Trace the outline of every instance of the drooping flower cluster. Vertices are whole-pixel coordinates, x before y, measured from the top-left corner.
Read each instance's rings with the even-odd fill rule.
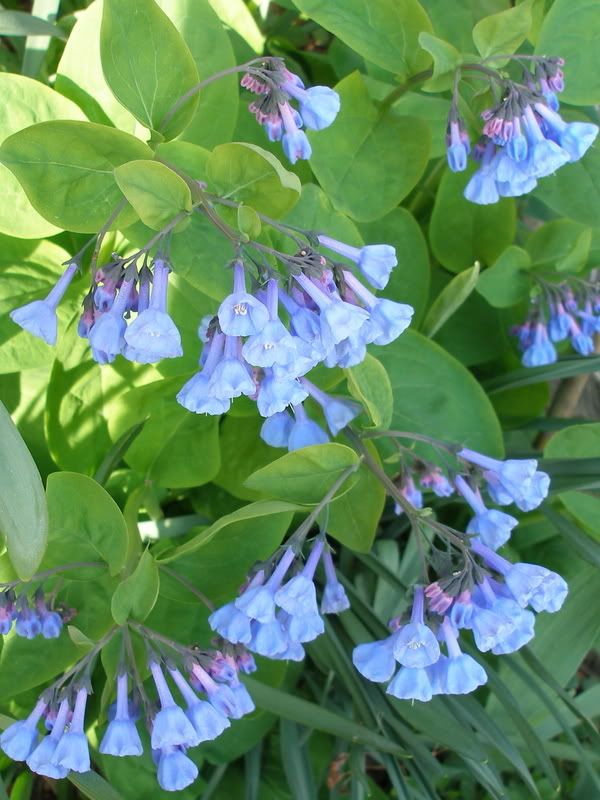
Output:
[[[13,627],[17,636],[30,639],[40,636],[47,639],[54,639],[59,637],[62,630],[65,616],[71,617],[66,611],[55,609],[51,599],[49,608],[41,588],[35,594],[31,605],[26,593],[20,593],[18,598],[12,588],[0,593],[0,634],[7,635]]]
[[[484,668],[471,656],[462,652],[458,641],[460,629],[471,630],[477,649],[497,655],[514,652],[534,637],[535,612],[560,610],[567,594],[567,585],[560,576],[538,565],[511,562],[494,552],[507,542],[518,520],[502,511],[487,507],[478,485],[482,480],[494,504],[504,506],[513,503],[522,511],[530,511],[540,504],[548,492],[549,477],[538,470],[536,460],[496,460],[466,448],[457,452],[459,466],[454,481],[456,490],[475,512],[456,550],[456,558],[442,558],[445,569],[434,582],[425,587],[416,587],[411,618],[405,623],[395,618],[390,624],[391,633],[386,639],[356,646],[353,656],[354,664],[367,679],[382,683],[390,681],[386,691],[396,698],[427,701],[437,694],[463,694],[473,691],[488,680]],[[422,496],[409,475],[400,488],[404,499],[418,501],[415,507],[422,507]],[[441,653],[440,642],[445,643],[446,653]]]
[[[360,363],[365,357],[367,344],[387,344],[399,336],[409,324],[413,313],[411,306],[376,297],[348,270],[339,265],[327,268],[328,260],[307,248],[293,258],[294,271],[286,291],[274,276],[253,293],[247,291],[245,264],[239,259],[233,264],[233,292],[222,302],[216,317],[203,326],[202,335],[205,344],[201,359],[201,370],[188,381],[177,396],[179,403],[194,413],[222,414],[228,410],[233,399],[241,395],[255,399],[261,416],[270,418],[263,430],[263,438],[272,445],[294,448],[327,440],[327,434],[307,417],[301,404],[310,394],[323,409],[329,429],[334,436],[359,412],[354,404],[332,399],[303,377],[317,364],[348,367]],[[385,284],[395,260],[393,248],[386,248],[384,254],[360,261],[368,247],[363,247],[355,256],[360,266],[366,262],[373,273],[379,264],[379,283]],[[346,248],[343,244],[327,239],[326,247]],[[294,409],[294,421],[286,412],[288,405]]]
[[[234,602],[229,603],[216,610],[209,618],[210,627],[229,642],[241,644],[253,652],[277,660],[302,660],[304,656],[303,644],[311,641],[324,632],[324,622],[321,615],[337,613],[349,608],[349,602],[344,589],[337,577],[331,554],[324,537],[318,536],[304,565],[300,570],[296,553],[291,546],[286,547],[281,556],[272,563],[258,567]],[[321,559],[327,579],[319,606],[317,599],[314,578],[317,567]],[[294,566],[298,567],[294,575],[285,580]]]
[[[468,153],[481,164],[466,186],[464,194],[467,199],[478,204],[491,204],[503,197],[519,196],[534,190],[537,180],[553,173],[563,165],[580,160],[598,136],[598,126],[589,122],[566,122],[558,112],[558,101],[556,93],[564,89],[563,59],[539,57],[534,60],[535,72],[525,71],[525,83],[517,83],[497,75],[495,80],[501,99],[495,106],[483,112],[483,136],[471,152],[464,124],[458,115],[456,97],[450,112],[447,137],[447,157],[450,168],[454,171],[466,170]]]
[[[139,688],[136,696],[129,695],[128,668],[121,663],[116,680],[116,701],[108,712],[109,721],[99,746],[100,754],[119,757],[143,755],[143,745],[136,724],[140,716],[140,698],[143,702],[159,784],[165,791],[178,791],[191,784],[198,775],[198,768],[186,754],[187,749],[216,738],[229,727],[231,719],[238,719],[254,710],[252,699],[239,678],[239,672],[252,672],[256,668],[252,656],[242,647],[227,646],[224,651],[198,652],[186,660],[187,678],[172,661],[151,653],[148,666],[155,686],[158,702],[155,706]],[[89,678],[90,669],[88,661],[75,670],[76,677],[67,688],[61,680],[44,692],[27,718],[13,723],[0,735],[0,747],[13,760],[26,762],[30,769],[37,774],[57,779],[66,777],[71,772],[88,772],[91,767],[89,746],[84,727],[86,705],[91,689]],[[165,669],[182,698],[183,706],[176,702],[165,673]],[[39,726],[43,720],[47,733],[41,737]]]
[[[567,279],[557,284],[539,280],[540,291],[533,304],[526,322],[512,329],[522,353],[522,364],[527,367],[541,366],[553,363],[557,360],[558,354],[555,344],[568,340],[576,353],[585,357],[595,352],[594,339],[595,334],[600,333],[600,293],[597,285],[578,279]]]
[[[320,131],[332,124],[340,110],[340,99],[338,94],[327,86],[316,86],[306,89],[300,77],[287,69],[283,60],[278,58],[268,58],[259,66],[251,67],[241,80],[241,86],[258,96],[249,106],[249,110],[263,127],[271,141],[281,141],[285,154],[292,164],[301,159],[308,159],[312,156],[310,143],[302,127]],[[294,99],[298,104],[298,111],[290,104]]]
[[[397,484],[399,490],[404,498],[416,509],[424,508],[423,491],[430,491],[438,497],[449,497],[455,492],[454,487],[439,467],[429,463],[418,457],[413,456],[410,466],[404,463],[402,474]],[[394,509],[398,517],[405,512],[397,502]]]

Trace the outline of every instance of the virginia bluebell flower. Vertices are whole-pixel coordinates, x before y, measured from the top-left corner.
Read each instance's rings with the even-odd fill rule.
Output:
[[[101,316],[94,324],[89,333],[89,339],[94,359],[100,364],[111,363],[123,350],[125,342],[124,335],[127,325],[123,316],[126,310],[127,304],[135,282],[133,278],[126,277],[123,281],[117,297],[110,310]]]
[[[501,511],[486,508],[478,489],[474,490],[461,475],[456,477],[455,483],[459,492],[476,514],[470,521],[467,528],[467,533],[477,534],[481,542],[495,551],[509,540],[512,530],[518,523],[517,519]]]
[[[360,644],[354,648],[352,656],[353,663],[357,670],[366,678],[374,682],[382,683],[390,680],[396,669],[396,660],[394,656],[394,649],[397,636],[397,631],[384,640]]]
[[[245,269],[242,261],[238,260],[233,265],[233,292],[221,304],[218,311],[219,324],[223,333],[232,336],[250,336],[260,333],[269,319],[269,313],[265,305],[255,297],[246,291]]]
[[[540,366],[554,363],[557,359],[557,354],[553,345],[548,336],[548,331],[546,326],[543,322],[538,321],[535,326],[532,341],[523,353],[522,360],[523,365],[529,367]]]
[[[521,511],[530,511],[539,506],[547,495],[550,481],[549,476],[545,473],[537,470],[537,461],[533,459],[499,461],[465,448],[457,453],[458,457],[481,468],[491,497],[499,505],[507,505],[514,502]]]
[[[234,603],[230,602],[212,612],[208,619],[211,629],[217,632],[225,639],[234,644],[239,643],[248,644],[252,637],[250,625],[250,620],[246,614],[238,609]]]
[[[366,289],[355,277],[352,273],[344,270],[343,275],[347,285],[365,305],[369,312],[371,321],[374,326],[374,331],[369,340],[378,345],[389,344],[401,335],[410,324],[415,310],[409,305],[385,299],[378,298]]]
[[[89,746],[84,730],[84,720],[88,694],[88,687],[81,687],[76,692],[72,718],[69,727],[60,737],[50,763],[66,769],[76,772],[88,772],[90,768]]]
[[[453,120],[449,122],[446,136],[447,158],[448,165],[453,172],[457,172],[464,171],[467,166],[467,160],[470,149],[470,145],[468,135],[458,120]]]
[[[75,261],[68,264],[64,272],[55,285],[44,299],[34,301],[16,309],[10,313],[10,318],[23,329],[51,345],[55,345],[57,338],[57,327],[58,323],[56,310],[77,271],[78,265]]]
[[[182,746],[189,747],[198,745],[198,735],[182,708],[177,705],[169,688],[160,666],[156,660],[150,659],[149,666],[157,691],[161,708],[154,718],[152,726],[151,743],[153,749]]]
[[[548,330],[550,338],[553,342],[559,342],[565,340],[568,336],[571,325],[571,315],[566,312],[562,303],[559,301],[551,306],[551,312],[548,325]]]
[[[392,679],[386,689],[386,693],[399,699],[412,700],[417,700],[424,702],[431,700],[433,693],[428,670],[424,668],[402,667],[400,669]]]
[[[555,137],[560,147],[568,153],[570,162],[580,160],[596,139],[599,129],[597,125],[591,123],[577,122],[566,123],[558,113],[542,103],[535,103],[535,110]]]
[[[210,341],[206,346],[208,353],[201,371],[195,374],[182,388],[177,395],[177,402],[184,407],[195,413],[222,414],[228,411],[231,403],[229,399],[219,399],[215,394],[210,384],[210,379],[224,352],[225,336],[221,333],[215,333]]]
[[[0,634],[5,635],[10,631],[15,615],[15,595],[13,590],[8,590],[0,593]]]
[[[130,718],[128,695],[128,680],[126,671],[121,671],[117,677],[117,689],[116,710],[114,718],[110,721],[99,747],[99,751],[103,754],[121,757],[126,756],[142,756],[143,748],[134,720]]]
[[[160,749],[160,754],[158,763],[157,776],[158,782],[161,788],[166,791],[178,791],[182,790],[193,783],[198,776],[198,768],[190,758],[186,756],[184,750],[179,747],[166,745]]]
[[[320,606],[320,610],[322,614],[336,614],[341,612],[350,608],[350,603],[344,588],[338,580],[330,548],[325,547],[322,556],[322,560],[326,576],[326,583],[324,588]]]
[[[225,402],[243,394],[250,397],[256,393],[257,388],[252,376],[251,369],[245,361],[242,355],[241,338],[226,335],[223,356],[219,361],[210,375],[209,386],[209,391],[217,400]]]
[[[361,413],[362,409],[360,405],[349,400],[336,397],[328,394],[317,387],[306,378],[301,378],[300,382],[308,392],[311,397],[319,404],[325,417],[329,430],[334,437],[354,419]]]
[[[423,494],[417,487],[411,475],[407,473],[403,478],[399,490],[404,497],[414,508],[418,509],[423,508]],[[394,507],[395,513],[400,517],[404,512],[404,511],[398,502]]]
[[[283,411],[289,406],[297,405],[307,398],[308,393],[297,379],[284,376],[277,376],[271,368],[263,371],[263,376],[260,382],[257,397],[257,405],[259,413],[265,417],[269,417],[276,413]]]
[[[440,648],[436,637],[432,630],[424,623],[424,591],[422,587],[415,586],[413,606],[410,622],[400,628],[397,633],[393,649],[395,659],[403,666],[413,668],[425,667],[436,662],[440,654]]]
[[[319,235],[318,239],[320,244],[354,262],[370,283],[378,289],[384,289],[388,282],[392,269],[398,264],[395,247],[388,245],[367,245],[360,248],[351,246],[325,235]]]
[[[285,153],[290,162],[294,164],[300,159],[309,160],[312,154],[312,149],[309,141],[305,133],[298,126],[296,118],[289,104],[285,102],[279,104],[279,109],[284,131],[282,138],[282,145]]]
[[[140,363],[155,363],[164,358],[175,358],[183,355],[180,333],[167,311],[167,289],[170,266],[164,259],[157,257],[153,264],[153,279],[152,294],[149,305],[145,310],[139,311],[137,318],[129,325],[124,334],[126,345],[123,353],[127,359]]]
[[[419,481],[422,488],[431,490],[438,497],[450,497],[454,492],[454,488],[452,484],[438,467],[428,469],[419,476]]]
[[[217,738],[230,724],[227,717],[214,708],[212,704],[199,698],[185,679],[179,670],[173,667],[169,667],[169,672],[185,700],[187,707],[185,712],[197,735],[198,742],[208,741]]]
[[[261,438],[269,445],[273,447],[278,447],[287,448],[291,430],[295,423],[293,418],[288,411],[281,411],[267,418],[262,425],[260,433]]]
[[[435,693],[446,694],[468,694],[487,682],[487,676],[482,666],[469,655],[462,652],[458,643],[458,635],[449,618],[445,617],[442,623],[441,628],[448,652],[448,657],[442,656],[431,670],[432,684],[437,684]]]
[[[287,444],[288,450],[293,451],[308,446],[326,443],[329,441],[329,437],[322,427],[309,418],[302,404],[293,405],[295,420],[290,430]]]
[[[36,610],[31,608],[26,595],[21,595],[18,599],[16,604],[15,625],[15,631],[18,636],[29,639],[33,639],[41,633],[41,623],[40,618]]]
[[[58,742],[64,733],[70,709],[68,699],[63,697],[58,708],[50,733],[43,738],[27,758],[26,762],[28,766],[34,773],[55,779],[61,779],[67,776],[69,770],[52,762]]]
[[[318,608],[316,596],[316,589],[314,583],[314,575],[322,554],[324,546],[324,539],[320,538],[315,541],[305,565],[300,573],[291,578],[275,592],[275,603],[291,616],[301,616],[318,614]]]
[[[0,748],[12,759],[18,761],[24,761],[30,756],[37,744],[39,737],[37,726],[48,705],[47,700],[42,696],[37,702],[33,710],[25,720],[16,721],[6,728],[0,736]]]
[[[292,97],[299,102],[300,112],[304,125],[308,128],[315,130],[321,130],[332,125],[340,109],[340,97],[333,89],[323,86],[316,86],[305,89],[293,80],[289,80],[283,86],[284,90]]]

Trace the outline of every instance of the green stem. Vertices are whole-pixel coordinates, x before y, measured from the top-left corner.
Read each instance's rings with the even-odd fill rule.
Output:
[[[380,109],[381,113],[385,113],[394,103],[414,86],[432,77],[434,69],[430,68],[412,76],[388,93],[383,99],[380,104]]]
[[[34,575],[26,581],[18,579],[12,582],[0,583],[0,589],[5,590],[23,584],[38,582],[42,581],[54,575],[68,570],[92,567],[106,567],[105,562],[76,562],[69,564],[59,566]]]
[[[189,581],[185,578],[179,575],[173,570],[163,564],[159,564],[160,570],[179,582],[200,600],[210,611],[214,611],[214,604],[199,590]]]
[[[71,677],[85,668],[111,640],[119,629],[115,624],[88,653],[69,670],[65,673],[54,683],[48,689],[54,691],[64,685]]]
[[[96,239],[96,244],[92,255],[90,267],[93,274],[95,271],[96,265],[99,253],[105,236],[122,211],[123,211],[128,204],[128,200],[124,197],[116,207],[98,233]]]

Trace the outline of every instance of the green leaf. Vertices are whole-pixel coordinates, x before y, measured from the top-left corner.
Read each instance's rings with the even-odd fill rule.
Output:
[[[228,143],[216,147],[209,157],[206,165],[207,177],[212,189],[221,196],[246,204],[258,211],[273,217],[284,216],[297,202],[302,186],[297,176],[285,169],[279,160],[272,154],[255,145],[243,143]]]
[[[192,213],[192,198],[190,188],[182,178],[162,163],[149,160],[129,161],[116,168],[114,173],[117,184],[144,224],[156,231],[160,230],[175,217],[182,212]]]
[[[505,197],[495,204],[483,206],[469,202],[463,196],[463,191],[471,173],[456,173],[446,170],[439,187],[436,197],[429,230],[429,235],[433,253],[443,266],[454,272],[459,272],[478,261],[485,267],[494,262],[513,241],[516,229],[516,218],[514,200]]]
[[[264,419],[255,414],[249,417],[228,415],[223,419],[220,429],[219,441],[221,452],[221,469],[214,482],[234,496],[243,500],[254,500],[263,496],[260,492],[246,487],[245,480],[257,470],[272,462],[281,454],[280,450],[270,447],[260,437],[260,432]]]
[[[105,485],[112,473],[117,467],[130,446],[141,432],[145,424],[146,419],[133,425],[119,437],[112,448],[106,455],[93,477],[100,485]]]
[[[33,78],[38,76],[42,68],[53,39],[49,36],[32,35],[26,38],[23,56],[22,73]],[[60,0],[33,0],[31,7],[32,16],[48,23],[54,22],[58,16],[60,4]],[[63,31],[63,39],[67,38]]]
[[[341,109],[335,124],[325,130],[309,134],[312,147],[311,167],[320,184],[335,207],[361,222],[374,221],[395,208],[417,183],[424,171],[429,157],[430,135],[428,125],[417,117],[398,117],[392,112],[382,114],[370,98],[363,77],[356,71],[336,86],[341,99]]]
[[[85,773],[69,773],[68,779],[73,785],[82,795],[90,800],[123,800],[123,796],[109,783],[97,773],[93,771]]]
[[[405,754],[402,748],[388,738],[372,732],[369,728],[349,720],[316,704],[277,689],[263,685],[252,679],[246,678],[245,682],[255,702],[258,707],[276,714],[283,718],[338,736],[344,740],[361,743],[368,747],[401,756]]]
[[[293,0],[296,7],[369,61],[403,78],[428,66],[431,60],[419,47],[418,36],[421,31],[431,31],[431,23],[421,5],[415,0],[381,0],[368,4],[360,0]]]
[[[532,260],[535,265],[567,272],[579,271],[586,265],[590,251],[592,235],[591,229],[570,220],[561,219],[552,221],[541,226],[534,231],[526,242],[526,248]]]
[[[352,395],[361,402],[369,414],[375,428],[389,428],[393,410],[393,398],[391,385],[387,373],[379,361],[368,353],[366,357],[359,365],[345,370],[349,389]]]
[[[597,568],[600,568],[600,545],[591,541],[589,536],[584,533],[580,529],[564,516],[555,512],[548,504],[543,504],[542,511],[555,528],[568,542],[568,543],[579,556]]]
[[[201,485],[213,479],[220,469],[220,457],[218,441],[218,417],[192,414],[177,403],[176,394],[185,381],[181,377],[153,382],[118,394],[109,403],[106,410],[110,435],[115,441],[135,424],[147,419],[143,429],[124,455],[124,461],[148,480],[153,481],[156,485],[172,488],[181,488]],[[202,453],[202,457],[190,458],[190,452]]]
[[[149,615],[157,600],[160,585],[158,567],[150,552],[146,550],[142,555],[133,573],[118,585],[113,595],[111,603],[112,616],[118,625],[123,625],[130,619],[142,621]]]
[[[54,119],[68,119],[83,120],[84,116],[77,106],[39,82],[25,77],[8,73],[0,73],[0,90],[3,100],[0,110],[0,142],[5,140],[8,136],[33,124]],[[0,232],[13,236],[28,238],[36,238],[56,234],[59,229],[41,216],[32,206],[18,180],[3,164],[0,168],[0,179],[2,183],[4,201],[0,207]]]
[[[392,426],[395,430],[420,432],[446,441],[459,443],[492,455],[502,453],[502,439],[500,427],[492,407],[482,388],[467,369],[437,345],[414,331],[408,330],[395,342],[381,349],[378,356],[389,375],[394,396],[394,410]]]
[[[360,225],[361,232],[366,242],[371,243],[385,242],[395,247],[399,263],[393,270],[385,292],[386,296],[413,306],[415,310],[414,325],[417,325],[425,310],[429,296],[430,274],[429,255],[426,241],[420,226],[408,210],[401,208],[396,208],[380,219],[370,223]]]
[[[536,46],[536,54],[559,55],[565,59],[567,66],[567,78],[564,91],[560,96],[565,102],[575,105],[592,105],[600,102],[600,54],[597,47],[597,42],[600,35],[600,0],[581,0],[575,4],[567,0],[555,0],[544,20]],[[584,188],[580,187],[582,201],[587,200]]]
[[[160,559],[160,563],[169,563],[195,552],[200,549],[206,547],[225,528],[234,524],[272,515],[285,514],[299,510],[304,510],[299,506],[287,502],[269,500],[252,503],[223,516],[193,539],[180,546],[166,556]],[[222,581],[222,575],[218,574],[218,579]]]
[[[532,24],[532,6],[533,0],[526,0],[517,6],[484,18],[477,23],[473,30],[473,40],[482,58],[489,58],[497,54],[511,54],[515,52],[529,34]],[[505,64],[507,59],[493,59],[494,65],[499,67]]]
[[[533,194],[554,211],[586,226],[597,227],[600,216],[600,148],[592,146],[582,159],[575,163],[566,164],[554,174],[541,180]],[[589,28],[590,35],[595,37],[590,41],[595,41],[596,37]],[[594,4],[600,8],[600,2]]]
[[[492,305],[497,308],[509,307],[518,303],[528,296],[531,286],[531,278],[529,272],[532,264],[528,252],[517,246],[511,244],[497,259],[494,264],[481,274],[476,290]]]
[[[268,497],[306,505],[318,504],[338,478],[351,467],[359,463],[358,457],[354,450],[344,445],[333,443],[308,446],[288,453],[255,472],[246,479],[245,486],[261,492]],[[347,491],[352,483],[351,478],[344,487]]]
[[[262,54],[265,42],[265,36],[261,31],[250,10],[246,5],[243,0],[210,0],[210,4],[222,22],[242,37],[246,42],[258,55]]]
[[[171,21],[153,0],[131,0],[125,8],[119,0],[105,0],[100,36],[101,61],[104,75],[115,97],[148,129],[158,131],[170,140],[184,130],[194,115],[198,100],[196,94],[173,115],[169,112],[175,103],[199,82],[198,72],[193,58],[185,42]]]
[[[48,511],[42,483],[39,472],[31,455],[5,407],[0,402],[0,449],[2,453],[0,460],[0,531],[3,535],[10,560],[18,576],[24,580],[30,578],[36,571],[43,557],[48,537]]]
[[[425,91],[439,92],[444,91],[452,87],[456,68],[462,63],[462,55],[453,45],[425,31],[420,34],[418,39],[420,46],[431,55],[433,60],[433,76],[422,86]]]
[[[157,0],[158,4],[175,25],[186,43],[195,62],[200,81],[231,67],[249,56],[236,57],[228,32],[217,15],[214,2],[207,0]],[[233,74],[224,77],[203,88],[199,94],[196,113],[182,134],[183,139],[209,148],[232,138],[238,114],[239,98],[239,75]],[[232,11],[232,3],[227,0],[227,7]]]
[[[561,379],[584,373],[590,373],[600,369],[600,356],[592,356],[586,357],[572,356],[563,358],[551,365],[531,368],[521,368],[505,374],[483,381],[483,385],[488,393],[495,393],[542,382]]]
[[[249,206],[239,205],[237,212],[237,223],[239,231],[246,236],[248,240],[253,239],[257,239],[260,235],[262,226],[260,218],[255,210]]]
[[[474,266],[457,274],[443,289],[432,304],[422,325],[422,333],[431,339],[450,317],[460,308],[476,287],[480,272],[480,266],[477,261]]]
[[[371,548],[385,504],[386,494],[384,487],[366,466],[362,464],[356,475],[356,480],[348,492],[334,499],[329,506],[327,532],[348,547],[357,552],[368,552]],[[380,463],[375,447],[371,443],[367,443],[367,447],[375,460]]]
[[[47,36],[54,37],[66,40],[67,36],[61,29],[45,20],[22,11],[7,10],[3,9],[0,12],[0,35],[7,36]]]
[[[97,232],[106,221],[122,198],[113,173],[114,168],[132,159],[152,157],[152,153],[146,145],[128,134],[96,124],[73,121],[49,121],[34,125],[11,136],[0,146],[0,160],[12,171],[23,187],[33,207],[48,220],[59,227],[78,232]],[[124,209],[118,220],[120,225],[131,223],[135,217],[132,209]]]
[[[127,555],[128,540],[127,527],[121,511],[108,493],[91,478],[73,472],[52,473],[47,480],[47,495],[49,519],[48,550],[43,564],[47,569],[64,563],[95,561],[99,558],[107,563],[111,575],[115,575],[123,568]],[[98,574],[97,568],[93,571],[82,568],[82,574]]]
[[[544,452],[545,458],[561,458],[576,459],[597,457],[600,452],[600,423],[590,423],[582,425],[575,425],[556,433],[549,441]],[[600,498],[584,492],[568,491],[559,495],[561,501],[569,512],[590,531],[591,535],[600,542],[600,533],[598,529],[598,519],[600,519]]]
[[[291,789],[294,800],[312,800],[315,796],[315,784],[310,762],[305,745],[305,732],[294,722],[286,719],[282,719],[279,726],[280,734],[280,743],[282,763],[288,783]]]

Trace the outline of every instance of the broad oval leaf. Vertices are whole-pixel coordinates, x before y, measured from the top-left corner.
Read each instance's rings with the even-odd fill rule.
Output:
[[[114,178],[114,168],[128,161],[152,157],[152,151],[144,144],[129,134],[94,123],[71,121],[50,121],[34,125],[11,136],[0,146],[0,159],[13,173],[23,187],[34,208],[48,220],[61,228],[83,233],[98,232],[123,198]],[[118,217],[119,226],[130,224],[136,219],[132,209],[126,208]]]
[[[198,101],[197,93],[174,114],[170,113],[175,103],[199,82],[198,72],[193,58],[185,42],[169,18],[153,0],[131,0],[124,6],[120,0],[105,0],[100,36],[100,47],[102,67],[106,80],[116,98],[146,127],[159,132],[167,138],[173,138],[183,131],[194,115]]]
[[[192,212],[192,198],[190,188],[182,178],[162,163],[150,160],[137,160],[128,162],[116,168],[114,172],[117,184],[144,224],[155,230],[160,230],[181,212]]]
[[[494,264],[481,274],[476,289],[491,305],[497,308],[511,307],[528,296],[531,286],[531,279],[529,272],[531,265],[531,259],[528,253],[518,246],[511,245],[501,254]]]
[[[36,571],[43,557],[48,536],[48,512],[44,490],[39,472],[31,455],[5,407],[0,402],[0,531],[4,537],[10,560],[19,577],[24,580],[30,578]]]
[[[393,397],[392,388],[386,371],[379,360],[368,353],[366,357],[359,365],[345,370],[348,386],[352,395],[363,404],[370,417],[375,428],[389,428],[393,411]]]
[[[300,181],[296,175],[284,168],[280,161],[272,154],[255,145],[235,142],[221,145],[213,150],[206,163],[206,173],[210,188],[221,195],[252,207],[257,211],[275,217],[282,216],[291,210],[299,198],[301,187]]]
[[[118,625],[123,625],[130,619],[142,621],[148,616],[155,604],[158,597],[160,583],[158,567],[150,552],[145,550],[136,566],[135,570],[117,586],[112,598],[111,605],[112,616]]]
[[[0,91],[3,101],[0,107],[0,142],[4,141],[7,137],[33,124],[49,120],[64,119],[84,120],[85,116],[76,105],[40,82],[23,76],[7,73],[0,73]],[[3,194],[3,201],[0,207],[0,232],[20,238],[35,238],[53,235],[60,229],[48,221],[35,210],[16,177],[3,164],[0,168],[0,178]]]
[[[335,207],[361,222],[375,221],[397,206],[418,182],[428,162],[431,136],[428,125],[418,117],[400,117],[390,110],[382,114],[370,98],[363,77],[356,71],[336,86],[341,99],[341,109],[335,123],[325,130],[310,134],[312,150],[311,166],[319,182]]]

